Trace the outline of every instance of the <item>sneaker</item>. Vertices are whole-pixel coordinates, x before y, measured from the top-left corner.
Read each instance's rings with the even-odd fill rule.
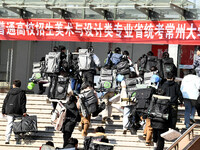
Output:
[[[82,131],[82,124],[79,124],[78,126],[78,130],[81,131]]]
[[[16,145],[21,145],[21,142],[18,141],[17,143],[16,141]]]
[[[146,142],[146,146],[150,146],[151,145],[150,142]]]
[[[137,134],[137,130],[133,129],[135,128],[131,128],[129,129],[131,133],[131,135],[136,135]]]
[[[126,134],[127,132],[127,130],[123,130],[123,134]]]
[[[39,90],[37,94],[41,95],[46,91],[43,90]]]
[[[143,134],[143,138],[146,139],[146,134]]]
[[[18,138],[18,140],[16,140],[16,144],[19,145],[17,144],[21,144],[21,142]]]
[[[113,120],[112,120],[109,118],[107,118],[106,121],[108,124],[113,124]]]
[[[5,144],[9,144],[9,142],[5,142]]]
[[[194,124],[195,122],[195,120],[194,119],[190,119],[190,125]]]

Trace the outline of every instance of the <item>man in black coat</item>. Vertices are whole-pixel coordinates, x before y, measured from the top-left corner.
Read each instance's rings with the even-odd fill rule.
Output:
[[[169,121],[169,128],[175,129],[176,127],[177,118],[178,110],[178,103],[179,105],[178,98],[182,107],[183,102],[183,98],[182,94],[180,90],[180,86],[174,81],[174,74],[170,72],[168,73],[167,74],[167,81],[164,82],[161,88],[163,92],[164,97],[165,96],[169,96],[171,98],[170,101],[169,118],[168,123]]]
[[[6,116],[7,118],[6,136],[6,139],[5,144],[9,144],[10,139],[12,131],[13,124],[15,117],[24,116],[26,116],[26,99],[25,90],[24,92],[21,88],[20,90],[21,82],[20,80],[14,80],[13,83],[13,87],[7,94],[5,99],[4,100],[2,108],[2,112],[3,116]],[[19,144],[19,138],[20,137],[16,136],[17,144]]]
[[[68,143],[68,141],[71,136],[74,129],[76,125],[76,123],[81,121],[81,117],[80,116],[79,111],[76,105],[77,100],[75,96],[72,95],[69,100],[65,105],[66,109],[66,118],[64,122],[62,127],[63,137],[64,142],[63,147],[64,149],[65,147]]]

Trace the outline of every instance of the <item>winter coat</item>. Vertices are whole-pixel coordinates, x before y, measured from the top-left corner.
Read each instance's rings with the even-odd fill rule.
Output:
[[[172,81],[165,81],[161,87],[162,91],[164,92],[164,96],[168,96],[171,97],[170,102],[171,105],[178,105],[178,98],[182,104],[183,99],[182,92],[181,94],[180,87],[176,82]]]
[[[191,99],[193,100],[197,100],[197,99],[199,95],[200,83],[200,77],[199,77],[195,75],[190,74],[186,76],[185,76],[182,81],[181,86],[181,91],[183,95],[183,98]]]
[[[73,131],[75,127],[77,122],[80,122],[81,118],[77,107],[75,103],[73,102],[69,103],[71,102],[67,102],[65,105],[66,109],[66,118],[63,124],[62,131],[63,132],[73,132]]]
[[[26,113],[26,98],[25,91],[21,90],[23,89],[18,88],[14,88],[10,90],[7,94],[4,100],[4,102],[2,108],[2,114],[11,115],[23,115],[23,113]]]

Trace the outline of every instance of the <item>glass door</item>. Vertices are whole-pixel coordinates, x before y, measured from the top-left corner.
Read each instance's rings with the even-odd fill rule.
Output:
[[[0,92],[4,92],[4,91],[9,89],[11,84],[12,78],[12,72],[13,56],[13,50],[12,45],[13,45],[12,41],[1,41],[0,46]]]

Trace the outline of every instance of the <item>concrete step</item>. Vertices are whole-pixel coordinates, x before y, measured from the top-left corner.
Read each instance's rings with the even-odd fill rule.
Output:
[[[35,94],[26,94],[27,97],[35,97],[33,98],[42,97],[47,97],[47,95],[43,95]],[[5,97],[7,94],[8,93],[0,93],[0,96]]]
[[[101,126],[105,128],[106,128],[106,130],[112,129],[113,130],[118,130],[123,128],[122,123],[119,123],[119,124],[116,122],[112,123],[114,124],[109,124],[93,123],[93,121],[90,125],[90,128],[95,128],[99,126]],[[45,129],[43,128],[47,128],[49,129],[54,128],[53,125],[51,125],[50,121],[49,123],[37,121],[39,122],[38,124],[38,128]],[[181,129],[186,127],[185,126],[183,123],[182,123],[177,123],[177,127]],[[5,122],[0,122],[0,127],[5,127],[7,123],[4,121]]]
[[[10,145],[3,144],[5,143],[0,141],[0,149],[3,150],[39,150],[39,147],[37,146],[27,145],[23,145],[9,144]]]
[[[153,148],[153,146],[145,146],[145,141],[124,141],[122,142],[110,139],[109,138],[110,143],[115,145],[115,147],[119,147],[136,148],[140,147],[147,148]],[[47,141],[48,140],[44,140],[24,139],[25,140],[20,140],[22,141],[21,145],[32,145],[36,147],[39,147]],[[53,138],[52,139],[48,139],[54,142],[55,147],[62,147],[63,143],[63,140],[58,139],[58,140]],[[79,147],[83,147],[83,139],[78,139],[79,143]],[[16,142],[13,137],[12,139],[11,137],[10,144],[15,144]],[[165,142],[165,147],[167,147],[172,143],[169,143]],[[3,141],[2,144],[4,144]]]
[[[128,134],[126,135],[120,134],[122,135],[116,134],[110,134],[106,133],[107,137],[110,141],[111,143],[119,145],[122,145],[122,143],[127,142],[144,142],[143,137],[142,139],[143,132],[141,131],[136,134],[138,135],[132,135]],[[47,140],[45,141],[51,140],[52,142],[52,140],[56,142],[57,141],[62,140],[63,135],[62,132],[58,133],[48,133],[42,132],[42,135],[40,131],[40,133],[32,133],[29,135],[25,136],[25,139],[28,140],[30,139],[35,140]],[[76,137],[79,140],[83,140],[83,138],[80,133],[74,132],[73,131],[72,137]],[[4,134],[2,133],[0,133],[1,137],[0,136],[0,141],[3,141],[4,139]],[[197,135],[199,135],[200,134],[199,131],[198,131],[193,132]],[[11,139],[14,140],[14,134],[12,134]],[[88,136],[92,136],[93,134],[94,133],[89,133]],[[167,141],[164,143],[169,144],[172,142]],[[116,138],[118,136],[117,140],[116,142]]]
[[[41,111],[41,109],[48,110],[48,112],[52,112],[50,111],[54,108],[50,105],[48,104],[38,104],[40,105],[36,104],[33,104],[27,103],[26,108],[29,112],[29,109],[34,109],[32,110],[36,109],[40,109]],[[1,110],[2,108],[3,107],[0,108]],[[1,104],[0,103],[0,105],[1,105]]]
[[[27,101],[37,101],[35,102],[39,101],[43,101],[47,102],[48,98],[46,96],[44,97],[45,96],[41,97],[27,96],[26,94]],[[3,101],[5,98],[5,96],[1,96],[0,94],[0,101]]]
[[[103,120],[100,118],[102,118],[101,116],[94,118],[91,119],[91,124],[97,125],[95,124],[103,125],[107,125],[108,127],[108,125],[112,126],[114,125],[119,126],[123,125],[123,118],[120,117],[119,120],[114,117],[111,118],[113,122],[112,124],[107,124],[109,123],[104,124],[100,121]],[[50,114],[46,115],[45,119],[44,117],[41,116],[43,115],[39,115],[39,118],[37,114],[34,115],[37,115],[37,121],[39,125],[40,123],[44,125],[44,124],[47,125],[51,124],[51,116]],[[177,126],[180,125],[182,125],[184,122],[184,118],[179,118],[177,122]],[[1,125],[6,124],[7,120],[3,118],[0,118],[0,121]],[[195,119],[197,123],[198,122],[200,121],[199,119]],[[31,116],[34,114],[28,114]]]
[[[36,115],[38,119],[39,120],[46,119],[44,120],[49,120],[50,123],[51,114],[50,111],[48,112],[45,111],[45,113],[42,113],[43,111],[39,113],[37,113],[33,112],[33,109],[31,113],[29,110],[28,113],[30,115]],[[111,119],[115,122],[113,123],[118,122],[122,122],[123,120],[123,115],[120,113],[113,113]],[[101,123],[102,117],[101,113],[100,112],[99,116],[95,117],[93,117],[90,119],[94,122],[96,122]],[[179,114],[181,115],[178,116],[178,122],[180,123],[184,123],[184,115]],[[195,115],[195,119],[197,123],[200,123],[200,117],[196,116]],[[0,121],[7,121],[4,119],[0,118]],[[1,110],[0,113],[1,115]]]
[[[39,147],[32,146],[30,145],[31,146],[27,145],[18,146],[20,145],[11,144],[7,145],[3,144],[0,143],[0,149],[3,150],[39,150]],[[153,150],[153,147],[137,147],[137,150]],[[114,150],[123,150],[123,148],[121,147],[114,147]],[[128,150],[136,150],[136,148],[134,147],[128,147],[127,146]],[[81,150],[80,147],[79,149]]]
[[[36,115],[38,119],[39,120],[46,119],[44,120],[49,120],[50,123],[51,114],[49,110],[48,114],[45,110],[45,113],[39,112],[41,113],[34,113],[32,109],[32,112],[28,111],[28,114],[31,115]],[[122,122],[123,120],[123,115],[120,113],[113,113],[111,119],[115,122]],[[100,112],[99,116],[95,117],[93,117],[90,119],[94,122],[99,122],[100,124],[102,117],[101,113]],[[178,122],[180,123],[184,123],[184,116],[183,114],[179,114],[178,118]],[[195,116],[195,119],[197,123],[200,123],[200,118],[199,116]],[[5,121],[5,119],[0,118],[0,121]],[[1,110],[0,112],[1,114]]]

